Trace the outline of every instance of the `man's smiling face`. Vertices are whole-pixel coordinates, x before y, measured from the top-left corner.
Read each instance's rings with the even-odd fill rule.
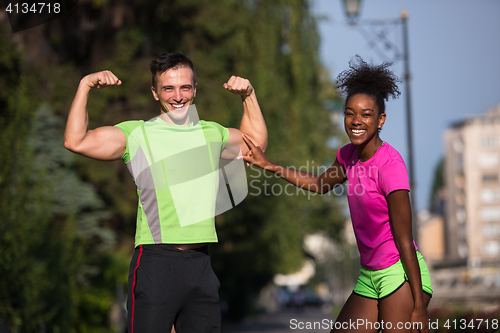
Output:
[[[189,67],[184,66],[180,67],[172,68],[161,74],[156,76],[156,87],[151,88],[154,98],[160,102],[162,115],[164,112],[174,121],[179,121],[186,117],[189,105],[191,105],[196,94],[196,84],[194,83],[193,72]]]

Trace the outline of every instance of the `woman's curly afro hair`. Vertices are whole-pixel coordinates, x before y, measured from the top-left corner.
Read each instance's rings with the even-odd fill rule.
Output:
[[[350,97],[356,94],[365,94],[374,98],[378,107],[379,114],[385,113],[385,101],[388,101],[389,97],[397,98],[400,94],[397,84],[402,82],[394,73],[388,69],[393,63],[385,62],[380,65],[367,64],[358,54],[349,63],[349,69],[340,73],[337,78],[337,87],[346,97],[346,104]]]

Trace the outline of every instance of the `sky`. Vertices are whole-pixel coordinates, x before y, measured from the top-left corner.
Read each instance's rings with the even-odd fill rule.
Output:
[[[397,19],[404,8],[408,13],[410,81],[411,92],[415,187],[417,210],[428,209],[434,171],[444,153],[443,135],[446,129],[453,123],[484,112],[500,103],[500,0],[366,0],[361,2],[360,22],[372,20]],[[391,61],[392,55],[386,50],[381,54],[371,47],[369,34],[374,32],[369,27],[355,28],[348,25],[342,0],[311,0],[312,11],[319,19],[318,27],[321,39],[320,57],[323,63],[329,70],[333,79],[342,71],[348,68],[348,61],[358,53],[366,61],[376,63]],[[405,87],[400,85],[401,96],[396,100],[390,100],[386,105],[387,120],[380,137],[399,151],[408,165],[407,132],[406,128]],[[402,51],[403,37],[401,26],[394,26],[387,38]],[[392,68],[395,74],[402,78],[404,71],[404,62],[396,59]],[[379,49],[384,50],[383,44],[377,43]]]

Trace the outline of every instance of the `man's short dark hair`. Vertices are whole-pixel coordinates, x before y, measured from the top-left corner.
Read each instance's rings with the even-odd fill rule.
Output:
[[[196,85],[196,73],[192,61],[185,55],[181,53],[164,53],[159,56],[154,60],[150,64],[150,68],[152,75],[152,85],[156,90],[156,76],[160,75],[170,69],[176,69],[182,67],[188,67],[192,69],[193,75],[193,84]]]

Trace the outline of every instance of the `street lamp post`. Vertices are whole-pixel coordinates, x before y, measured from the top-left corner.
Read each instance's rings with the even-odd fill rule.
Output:
[[[400,19],[382,20],[375,20],[364,23],[358,20],[360,9],[361,0],[343,0],[346,14],[349,20],[349,24],[353,26],[363,26],[361,25],[376,26],[401,25],[403,32],[403,52],[401,53],[388,41],[386,33],[379,33],[376,37],[388,48],[396,49],[395,60],[403,59],[404,65],[405,98],[406,102],[407,138],[408,157],[410,192],[410,198],[412,206],[412,211],[413,233],[415,241],[417,241],[418,235],[418,230],[417,226],[418,222],[416,213],[417,209],[415,193],[416,189],[414,173],[413,145],[412,132],[411,92],[410,85],[409,51],[408,34],[408,28],[407,24],[408,14],[406,10],[402,10]]]

